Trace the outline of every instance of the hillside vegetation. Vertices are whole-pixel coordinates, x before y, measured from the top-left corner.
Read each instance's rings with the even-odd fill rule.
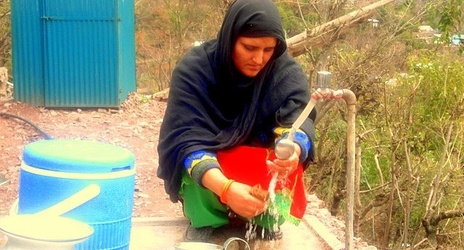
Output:
[[[404,0],[396,1],[376,10],[372,15],[372,19],[378,20],[378,27],[367,21],[357,24],[344,34],[337,32],[327,35],[322,45],[315,47],[308,46],[306,52],[295,58],[304,66],[312,92],[317,71],[326,70],[332,72],[332,89],[345,88],[352,90],[357,96],[356,137],[356,166],[360,172],[357,181],[355,212],[355,234],[381,249],[461,249],[464,245],[463,217],[464,213],[464,177],[463,173],[464,163],[463,149],[464,133],[464,65],[459,47],[450,46],[448,38],[454,32],[462,31],[459,20],[463,20],[462,0],[441,1],[437,0],[427,1]],[[151,94],[168,88],[171,72],[182,55],[194,44],[215,37],[230,0],[139,0],[134,2],[136,11],[137,79],[139,92]],[[317,104],[318,115],[316,123],[317,137],[316,145],[317,157],[306,173],[308,191],[323,199],[334,216],[343,217],[346,207],[346,105],[341,101],[328,101]],[[277,0],[288,38],[366,5],[370,1]],[[11,46],[9,42],[8,1],[0,1],[0,54],[0,66],[11,68]],[[418,39],[419,25],[430,25],[441,38]]]

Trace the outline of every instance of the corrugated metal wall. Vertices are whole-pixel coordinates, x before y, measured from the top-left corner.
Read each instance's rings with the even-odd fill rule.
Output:
[[[14,94],[16,100],[38,106],[55,107],[117,107],[126,98],[128,94],[136,90],[135,67],[134,21],[133,2],[121,0],[12,0],[13,67],[14,87]]]
[[[35,0],[11,0],[11,7],[12,43],[13,58],[12,56],[13,68],[14,96],[15,100],[25,102],[35,106],[44,105],[45,97],[44,98],[43,53],[42,36],[40,18],[40,8],[39,3]]]

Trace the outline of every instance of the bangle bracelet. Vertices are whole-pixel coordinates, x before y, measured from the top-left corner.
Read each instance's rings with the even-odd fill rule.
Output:
[[[225,196],[230,186],[233,182],[236,182],[232,179],[230,179],[224,184],[221,195],[220,196],[220,201],[225,204],[227,204],[227,200]]]

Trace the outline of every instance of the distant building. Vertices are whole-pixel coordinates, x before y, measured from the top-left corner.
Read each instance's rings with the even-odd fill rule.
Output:
[[[426,33],[430,32],[434,32],[434,30],[431,26],[427,25],[420,25],[418,28],[419,32]]]
[[[370,23],[372,27],[376,28],[380,27],[379,26],[380,21],[377,19],[368,19],[367,21]]]
[[[464,34],[456,34],[452,35],[452,36],[450,40],[450,44],[453,45],[464,45]]]
[[[418,27],[418,31],[415,34],[418,39],[424,40],[428,43],[431,43],[433,39],[437,37],[437,33],[431,26],[427,25],[421,25]]]

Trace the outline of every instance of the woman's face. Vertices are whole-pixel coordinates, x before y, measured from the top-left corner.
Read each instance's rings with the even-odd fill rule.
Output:
[[[266,64],[272,56],[274,52],[275,48],[277,44],[277,38],[273,37],[239,37],[236,42],[234,46],[233,53],[232,57],[234,62],[235,67],[244,75],[248,77],[252,77],[256,76],[259,72]]]

